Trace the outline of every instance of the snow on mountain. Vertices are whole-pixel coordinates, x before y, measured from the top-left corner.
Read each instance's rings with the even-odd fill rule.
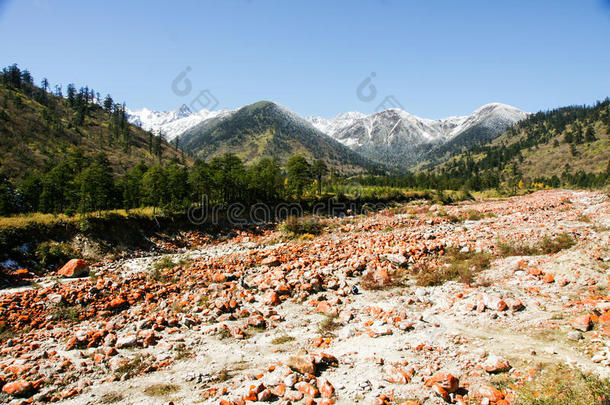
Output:
[[[313,116],[306,117],[307,122],[308,121],[315,127],[322,132],[329,135],[336,133],[340,130],[347,127],[351,125],[358,120],[367,116],[363,113],[357,112],[348,112],[346,113],[342,113],[333,118],[329,119]]]
[[[527,117],[528,113],[511,106],[499,103],[492,103],[483,106],[466,116],[455,116],[437,120],[421,118],[400,109],[394,108],[367,115],[356,113],[341,114],[334,118],[327,119],[316,117],[307,117],[308,121],[318,129],[370,159],[399,167],[405,167],[416,163],[433,150],[445,144],[451,154],[454,143],[457,145],[472,144],[483,140],[492,139],[503,132],[506,128]],[[453,139],[460,139],[459,142],[452,142]],[[461,138],[474,138],[466,141]]]
[[[358,112],[347,112],[330,119],[312,116],[303,119],[295,113],[276,103],[272,103],[279,111],[283,111],[286,121],[301,125],[305,124],[333,138],[349,148],[374,161],[398,167],[405,167],[415,164],[434,152],[452,153],[463,147],[492,139],[502,133],[506,128],[527,117],[528,113],[506,104],[492,103],[483,106],[466,116],[454,116],[436,120],[421,118],[400,109],[392,108],[368,115]],[[152,111],[145,108],[133,111],[128,110],[128,120],[146,130],[161,131],[171,140],[195,128],[204,127],[214,118],[227,119],[238,112],[229,110],[192,112],[185,104],[173,111]]]
[[[329,119],[317,117],[306,117],[316,128],[349,146],[363,146],[367,143],[390,144],[395,140],[402,138],[412,144],[447,141],[468,129],[481,123],[490,129],[503,131],[506,127],[526,118],[528,114],[514,107],[499,103],[491,103],[481,107],[468,116],[454,116],[438,120],[421,118],[399,109],[394,108],[368,115],[357,112],[344,113]]]
[[[221,110],[211,111],[203,109],[198,112],[194,112],[187,106],[183,104],[175,110],[171,111],[152,111],[146,108],[135,110],[131,110],[127,109],[128,121],[133,124],[139,126],[145,130],[151,130],[155,132],[161,131],[165,134],[168,140],[172,140],[187,130],[204,121],[212,118],[228,114],[229,110]]]

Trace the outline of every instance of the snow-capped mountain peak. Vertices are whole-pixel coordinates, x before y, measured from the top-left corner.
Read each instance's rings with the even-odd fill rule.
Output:
[[[493,102],[482,106],[469,115],[448,117],[443,119],[433,119],[421,118],[398,108],[391,108],[368,115],[354,111],[339,114],[332,118],[310,116],[304,119],[307,124],[373,160],[398,166],[404,166],[420,160],[423,155],[443,145],[460,144],[471,144],[491,139],[500,134],[508,127],[527,117],[527,113],[509,105]],[[127,112],[129,121],[145,129],[163,133],[171,140],[200,124],[213,118],[226,118],[238,111],[221,110],[217,111],[202,110],[195,113],[185,104],[172,111],[152,111],[146,108]],[[275,111],[281,113],[289,121],[303,123],[303,119],[295,113],[280,104],[261,101],[250,106],[275,106],[268,112]]]
[[[135,110],[131,110],[127,109],[128,121],[133,124],[139,126],[145,130],[150,130],[154,132],[161,132],[166,136],[168,140],[172,140],[188,129],[208,119],[227,114],[229,110],[223,110],[211,111],[203,109],[198,112],[193,112],[187,105],[183,104],[172,111],[152,111],[146,108]]]

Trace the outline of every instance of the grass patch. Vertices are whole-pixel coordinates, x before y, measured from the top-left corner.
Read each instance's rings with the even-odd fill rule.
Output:
[[[164,397],[174,393],[180,390],[180,387],[174,384],[168,384],[160,383],[158,384],[154,384],[149,386],[145,388],[143,392],[147,395],[153,397]]]
[[[287,343],[295,340],[295,338],[291,336],[286,335],[282,335],[273,339],[271,343],[275,345],[279,345]]]
[[[168,255],[164,256],[155,262],[153,266],[154,269],[159,270],[172,269],[178,265],[178,264],[174,262],[172,258]]]
[[[181,302],[175,302],[171,304],[170,305],[170,309],[175,313],[185,313],[189,312],[188,309],[188,307]]]
[[[553,405],[557,404],[566,405],[598,405],[607,404],[610,399],[610,379],[601,379],[597,376],[593,374],[586,374],[563,365],[559,365],[543,370],[538,378],[516,389],[517,405]]]
[[[230,338],[232,336],[230,330],[227,328],[220,328],[217,334],[220,340],[222,340]]]
[[[547,236],[544,237],[539,244],[539,248],[543,254],[552,254],[571,247],[576,243],[572,236],[565,232],[560,234],[554,239]]]
[[[152,362],[151,356],[147,354],[145,355],[137,354],[134,358],[121,365],[116,371],[115,374],[118,378],[128,379],[133,377],[143,372]]]
[[[533,245],[513,241],[503,242],[498,242],[497,244],[499,252],[503,257],[516,256],[527,256],[558,253],[560,251],[572,247],[576,242],[570,234],[564,232],[553,238],[546,236],[537,243]]]
[[[224,382],[230,380],[233,376],[233,375],[229,369],[225,368],[221,369],[216,376],[216,381],[220,382]]]
[[[61,321],[78,322],[80,318],[79,319],[79,314],[86,311],[86,307],[79,305],[70,305],[63,303],[61,303],[54,307],[51,313],[52,320],[57,321]]]
[[[418,265],[414,266],[413,273],[415,274],[417,286],[434,286],[441,285],[447,281],[456,280],[467,285],[471,285],[474,281],[476,274],[486,269],[490,266],[492,257],[489,253],[481,252],[462,252],[455,248],[450,248],[441,258],[439,268],[433,269],[425,262]]]
[[[175,346],[175,350],[177,353],[175,357],[175,360],[180,360],[193,357],[194,352],[187,346],[183,343],[179,343],[179,344]]]
[[[400,268],[394,272],[389,274],[389,281],[383,282],[379,282],[375,277],[375,271],[369,271],[361,277],[360,285],[363,289],[368,290],[382,290],[389,289],[397,287],[404,287],[408,278],[408,273],[406,269]]]
[[[314,216],[300,217],[294,216],[290,216],[279,225],[279,228],[282,233],[289,237],[296,237],[300,235],[316,235],[321,233],[324,227],[318,217]]]
[[[334,336],[333,331],[339,328],[342,325],[336,321],[338,317],[337,315],[326,315],[324,319],[319,323],[318,328],[318,333],[324,337],[330,337]]]
[[[11,229],[25,229],[40,226],[48,227],[60,224],[79,224],[83,218],[92,217],[101,218],[112,217],[110,216],[125,218],[136,216],[150,219],[154,218],[152,207],[145,207],[141,208],[131,209],[127,211],[123,209],[108,210],[106,211],[89,213],[84,215],[79,214],[73,215],[42,213],[34,213],[22,214],[5,217],[0,217],[0,230]]]
[[[37,259],[43,267],[58,266],[65,264],[71,259],[78,257],[78,253],[68,244],[49,241],[40,243],[36,248],[35,253]]]
[[[148,276],[149,280],[154,281],[167,282],[172,280],[172,278],[167,276],[164,272],[175,268],[179,266],[185,266],[189,264],[190,260],[182,258],[176,262],[172,258],[171,256],[167,255],[161,258],[154,263],[150,271]]]
[[[122,394],[118,392],[107,392],[102,395],[100,399],[102,404],[113,404],[122,401],[124,398]]]
[[[504,257],[515,256],[527,256],[536,255],[538,251],[535,246],[523,243],[518,243],[514,241],[510,241],[504,242],[498,241],[497,245],[500,255]]]
[[[470,209],[470,210],[467,211],[466,216],[468,220],[477,221],[475,220],[480,220],[484,218],[485,218],[485,214],[481,212]]]

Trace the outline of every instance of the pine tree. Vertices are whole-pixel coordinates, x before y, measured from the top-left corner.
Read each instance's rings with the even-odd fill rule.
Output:
[[[327,175],[329,171],[326,164],[323,160],[317,159],[314,163],[311,169],[311,173],[315,178],[317,182],[318,190],[318,195],[321,196],[322,192],[322,181],[323,177]]]
[[[592,127],[590,126],[588,126],[585,132],[585,142],[589,143],[591,142],[593,142],[598,139],[595,137],[595,133]]]
[[[75,88],[74,84],[70,83],[67,87],[67,99],[70,106],[70,107],[74,107],[75,103],[76,88]]]
[[[311,167],[303,155],[294,155],[287,161],[286,166],[288,185],[289,190],[294,194],[299,201],[302,196],[305,187],[310,184],[312,180]]]
[[[105,111],[109,114],[111,114],[113,110],[114,102],[112,98],[108,93],[103,102],[103,107]]]

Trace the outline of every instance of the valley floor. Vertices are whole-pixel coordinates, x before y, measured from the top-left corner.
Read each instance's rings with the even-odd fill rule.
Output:
[[[96,276],[74,279],[42,278],[35,288],[3,291],[0,297],[0,323],[4,329],[0,342],[0,364],[4,387],[0,402],[17,404],[28,400],[77,404],[121,403],[126,404],[237,404],[246,401],[329,404],[374,403],[514,403],[522,385],[538,379],[557,363],[610,379],[610,297],[608,291],[610,260],[610,202],[606,194],[595,192],[553,190],[505,199],[440,206],[421,201],[366,216],[324,219],[325,231],[319,235],[280,242],[280,231],[267,231],[257,236],[242,232],[227,241],[214,241],[189,233],[192,248],[169,256],[177,266],[159,266],[159,255],[97,263],[91,267]],[[420,271],[441,271],[452,263],[442,259],[450,254],[491,256],[491,266],[474,274],[470,285],[453,280],[423,287]],[[567,233],[576,243],[554,253],[519,256],[501,254],[501,246],[539,243],[546,236],[555,238]]]

